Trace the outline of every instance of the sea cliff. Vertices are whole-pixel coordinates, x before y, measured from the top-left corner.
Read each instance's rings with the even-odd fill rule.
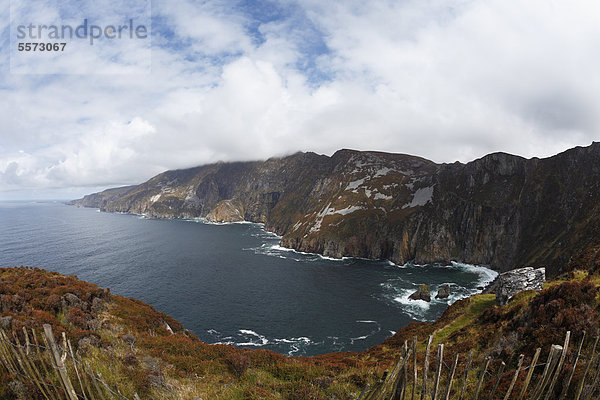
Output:
[[[555,275],[576,260],[596,257],[600,239],[600,143],[594,143],[587,147],[577,147],[551,157],[527,159],[504,153],[494,153],[468,163],[438,164],[419,157],[401,154],[340,150],[330,157],[313,153],[298,153],[287,157],[251,162],[217,163],[189,169],[164,172],[137,186],[112,189],[69,202],[74,205],[99,208],[103,211],[137,213],[158,218],[202,218],[222,222],[243,220],[264,223],[266,229],[282,236],[282,245],[301,251],[317,253],[332,257],[352,256],[388,260],[401,264],[410,261],[417,263],[447,262],[452,260],[488,266],[501,272],[525,265],[547,267],[548,275]]]

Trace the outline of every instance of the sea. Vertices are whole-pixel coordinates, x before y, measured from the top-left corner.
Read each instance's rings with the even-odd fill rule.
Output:
[[[261,348],[292,356],[306,356],[343,351],[362,351],[379,344],[412,321],[434,321],[455,301],[476,293],[495,278],[496,272],[486,268],[454,262],[449,265],[396,265],[388,261],[352,258],[334,259],[312,254],[300,253],[280,246],[280,237],[265,230],[263,225],[252,223],[210,224],[202,220],[180,220],[152,219],[138,215],[101,212],[97,209],[69,206],[59,202],[0,202],[0,267],[33,266],[71,275],[111,290],[115,294],[139,299],[172,316],[205,342],[227,344],[238,347]],[[431,286],[433,298],[439,287],[449,283],[452,292],[449,299],[426,301],[407,299],[423,282]]]

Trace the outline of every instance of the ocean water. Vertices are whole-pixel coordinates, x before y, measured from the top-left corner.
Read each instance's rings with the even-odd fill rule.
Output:
[[[497,273],[484,268],[455,263],[449,266],[431,265],[395,265],[389,262],[347,258],[338,260],[300,253],[280,247],[278,236],[265,231],[260,224],[207,224],[200,221],[147,219],[136,215],[102,213],[94,209],[78,208],[57,203],[0,203],[0,266],[34,266],[69,274],[110,289],[114,293],[139,299],[172,316],[206,342],[269,349],[287,355],[306,356],[337,351],[361,351],[379,343],[412,321],[434,321],[453,301],[478,292],[478,287],[492,280]],[[451,287],[450,299],[428,302],[407,300],[422,282],[430,284],[434,296],[436,289],[447,282]]]

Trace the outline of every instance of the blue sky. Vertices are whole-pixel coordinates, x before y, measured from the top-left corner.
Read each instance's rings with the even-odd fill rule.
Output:
[[[497,150],[529,157],[542,157],[597,140],[600,121],[600,54],[598,50],[600,2],[588,0],[535,0],[327,1],[308,0],[260,1],[229,1],[152,0],[150,53],[123,40],[117,47],[81,46],[57,59],[60,74],[21,74],[11,68],[12,34],[9,2],[0,4],[0,198],[70,198],[106,187],[138,183],[162,171],[218,161],[261,159],[304,151],[331,154],[340,147],[416,154],[439,162],[468,161]],[[54,14],[110,22],[137,14],[149,0],[118,1],[114,0],[27,0],[36,6],[31,18],[41,22]],[[151,68],[131,68],[147,54],[151,55]]]

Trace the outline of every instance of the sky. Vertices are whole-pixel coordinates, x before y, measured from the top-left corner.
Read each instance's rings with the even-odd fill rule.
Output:
[[[218,161],[258,160],[307,150],[329,155],[342,148],[414,154],[439,162],[470,161],[498,150],[527,157],[544,157],[598,140],[600,131],[600,3],[596,0],[343,0],[283,0],[279,1],[187,0],[94,0],[90,9],[81,5],[90,0],[26,0],[37,5],[23,14],[38,24],[51,16],[76,23],[83,17],[105,22],[146,15],[151,33],[145,49],[124,40],[117,46],[80,44],[53,56],[53,65],[32,61],[37,70],[26,71],[16,62],[15,11],[6,0],[0,4],[0,200],[73,198],[108,187],[139,183],[167,169],[185,168]],[[152,7],[145,10],[133,7],[138,1]]]

